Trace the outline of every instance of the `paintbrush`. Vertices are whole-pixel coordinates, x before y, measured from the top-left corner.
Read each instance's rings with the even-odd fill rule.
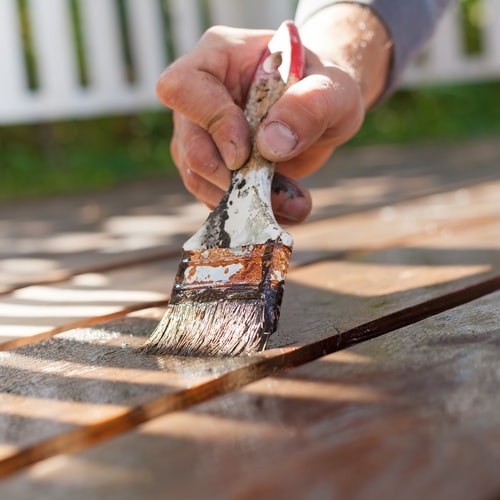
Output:
[[[251,155],[245,165],[233,173],[230,187],[218,206],[213,210],[200,230],[183,244],[182,257],[166,312],[144,347],[148,353],[211,356],[224,356],[255,352],[265,348],[268,338],[277,329],[283,293],[284,282],[293,243],[292,237],[280,227],[274,216],[271,205],[271,185],[275,165],[262,157],[254,144],[256,130],[272,105],[288,87],[303,76],[305,55],[296,26],[290,21],[285,21],[276,32],[260,61],[248,93],[245,112],[250,128],[253,143]]]

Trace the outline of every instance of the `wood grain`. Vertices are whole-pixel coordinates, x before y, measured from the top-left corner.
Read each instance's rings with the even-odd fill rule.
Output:
[[[494,158],[500,157],[498,146],[486,143],[443,153],[431,148],[416,151],[401,170],[403,150],[385,149],[354,153],[334,181],[326,168],[309,184],[318,203],[309,223],[292,229],[296,243],[287,284],[280,328],[263,355],[230,359],[187,359],[145,356],[137,351],[162,314],[178,263],[179,243],[200,226],[203,215],[175,185],[99,194],[96,198],[55,199],[38,211],[24,204],[12,204],[0,208],[0,291],[0,435],[0,477],[25,470],[24,474],[0,484],[1,498],[28,498],[35,489],[54,499],[59,495],[136,498],[141,484],[146,496],[163,498],[167,478],[175,476],[168,493],[201,495],[204,490],[221,497],[223,483],[232,497],[279,496],[303,492],[326,498],[368,495],[368,484],[384,498],[398,485],[409,485],[402,498],[420,498],[434,491],[452,499],[476,486],[486,494],[485,484],[497,487],[489,467],[478,470],[477,461],[498,459],[492,449],[481,450],[488,434],[493,442],[499,431],[490,417],[483,419],[482,408],[492,416],[497,409],[497,398],[471,409],[460,406],[465,397],[482,402],[481,387],[490,392],[497,380],[488,341],[498,325],[498,292],[500,288],[500,184]],[[457,406],[439,414],[448,389]],[[82,486],[77,474],[94,478],[95,490]],[[461,477],[448,487],[438,480],[456,473]],[[463,457],[457,444],[462,437],[472,453]],[[425,346],[430,336],[436,340],[435,351]],[[130,454],[118,443],[133,441]],[[447,386],[446,369],[457,375]],[[327,429],[341,429],[330,439]],[[166,469],[164,478],[158,479],[162,463]],[[481,353],[467,358],[467,349]],[[88,452],[67,455],[95,445]],[[200,485],[189,480],[192,470]],[[460,375],[467,382],[461,390]]]
[[[483,252],[483,265],[488,265],[490,259],[495,260],[500,234],[497,222],[500,218],[500,208],[497,202],[497,193],[500,189],[500,183],[485,183],[468,189],[467,194],[462,190],[439,194],[387,207],[310,223],[294,230],[295,246],[291,264],[294,268],[303,267],[306,263],[327,259],[352,259],[384,249],[396,248],[385,260],[392,260],[399,247],[404,247],[408,253],[417,251],[409,249],[413,240],[424,247],[428,239],[432,245],[441,247],[441,251],[426,252],[429,260],[441,255],[446,259],[452,258],[454,266],[458,255],[457,249],[449,252],[442,246],[448,244],[452,250],[454,243],[453,234],[458,231],[460,245],[461,229],[477,232],[469,237],[468,252],[473,251],[473,238],[483,239],[491,247]],[[152,301],[165,299],[170,290],[180,257],[177,248],[173,258],[167,259],[168,253],[145,255],[140,259],[116,260],[115,266],[95,267],[92,272],[75,276],[65,274],[56,280],[63,283],[48,283],[29,286],[20,285],[0,299],[0,350],[54,335],[71,327],[84,326],[86,317],[89,325],[95,324],[97,316],[109,319],[120,314],[125,315],[130,308],[135,309]],[[429,280],[432,266],[428,266],[425,273],[420,273],[424,280]],[[373,268],[368,275],[378,282],[377,269]],[[363,281],[368,274],[355,271],[353,266],[352,276],[357,274]],[[441,262],[438,273],[443,274],[444,268]],[[480,253],[477,248],[474,253],[479,257]]]
[[[5,352],[0,361],[0,390],[4,411],[0,416],[0,429],[5,429],[1,467],[5,473],[65,450],[87,446],[162,413],[185,407],[267,375],[271,371],[303,363],[327,353],[419,320],[498,289],[500,227],[496,218],[492,221],[482,213],[478,224],[458,224],[443,231],[404,236],[409,245],[381,245],[381,250],[347,253],[343,259],[323,260],[310,265],[297,266],[290,272],[279,333],[272,340],[269,351],[262,357],[227,360],[161,360],[137,354],[136,348],[140,346],[163,311],[152,309],[144,314],[106,325],[78,329],[46,341]],[[149,290],[164,288],[164,277],[155,264],[130,269],[108,274],[109,282],[119,289],[133,283]],[[77,402],[79,420],[72,423],[61,419],[60,405],[50,403],[54,401]],[[485,196],[484,211],[496,212],[488,186],[478,186],[476,191]],[[370,248],[373,233],[366,230],[364,247]],[[71,295],[71,284],[61,284],[56,289]],[[414,212],[413,219],[421,212],[409,205],[399,213]],[[330,220],[333,235],[339,218]],[[139,371],[124,381],[123,376],[135,369]],[[22,406],[20,396],[30,412],[15,409]],[[367,229],[373,227],[373,219],[367,216]],[[426,208],[426,203],[419,199],[418,206]],[[479,240],[485,248],[476,248]],[[47,304],[41,293],[41,304]]]
[[[2,492],[9,498],[28,498],[32,495],[45,495],[55,500],[65,498],[174,498],[328,498],[472,499],[493,498],[500,490],[498,472],[500,425],[497,417],[499,408],[500,313],[498,308],[499,292],[362,344],[250,384],[242,391],[212,400],[188,411],[174,413],[154,420],[131,433],[76,455],[63,455],[39,464],[2,483]]]
[[[198,228],[208,212],[188,195],[178,179],[171,178],[130,185],[98,193],[45,199],[42,204],[40,200],[0,203],[0,294],[34,283],[51,283],[67,280],[74,274],[94,271],[98,272],[118,266],[127,267],[139,259],[160,259],[177,251],[182,242]],[[478,141],[452,147],[418,146],[413,148],[389,146],[374,146],[366,148],[338,151],[328,166],[306,181],[313,192],[315,206],[311,221],[362,211],[375,207],[382,208],[402,201],[448,190],[458,191],[486,180],[498,179],[497,163],[500,153],[497,141]]]
[[[39,353],[28,350],[28,357],[22,352],[9,353],[2,369],[4,377],[8,377],[8,386],[1,389],[7,410],[2,426],[10,432],[4,437],[5,453],[0,460],[0,477],[29,464],[65,451],[77,450],[113,436],[157,416],[184,408],[241,387],[250,382],[266,376],[275,371],[305,363],[358,342],[384,334],[500,288],[500,276],[469,287],[398,311],[338,333],[333,333],[299,347],[267,352],[263,356],[215,360],[163,360],[165,373],[154,373],[159,368],[153,364],[156,360],[129,351],[127,364],[123,368],[120,351],[111,351],[112,358],[106,358],[107,351],[101,348],[98,361],[95,350],[89,345],[87,354],[92,359],[86,362],[64,361],[62,369],[53,350],[61,352],[60,346],[41,346]],[[97,405],[106,405],[97,419],[83,427],[76,422],[69,428],[67,421],[61,423],[59,405],[46,409],[47,404],[38,406],[32,404],[33,397],[38,398],[39,387],[43,387],[43,398],[49,399],[90,402],[89,411],[94,414]],[[18,400],[11,401],[12,394],[19,394],[30,406],[29,426],[25,416],[17,412]],[[132,383],[112,380],[133,367],[139,368],[142,377],[135,376]],[[82,356],[82,348],[69,345],[63,350],[63,358],[75,360]],[[96,362],[106,365],[109,360],[116,367],[95,368]],[[86,406],[79,406],[79,417],[83,418]],[[30,366],[30,357],[34,359],[36,368]],[[98,331],[97,338],[103,341],[103,333]],[[83,332],[86,338],[85,343],[89,342],[89,332]],[[17,369],[23,356],[23,370]],[[110,409],[109,404],[120,407]]]

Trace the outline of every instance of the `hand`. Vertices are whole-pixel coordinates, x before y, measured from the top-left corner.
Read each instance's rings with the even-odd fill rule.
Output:
[[[261,55],[273,33],[269,31],[214,27],[207,31],[193,50],[170,65],[160,78],[157,89],[160,100],[174,111],[174,134],[171,145],[172,156],[187,189],[212,209],[216,206],[230,182],[230,171],[241,167],[250,153],[249,129],[242,110],[250,82]],[[359,128],[363,120],[365,104],[364,95],[352,72],[319,57],[311,51],[307,51],[305,78],[290,88],[271,109],[257,132],[257,146],[263,156],[277,163],[272,195],[273,210],[279,222],[291,224],[304,220],[310,212],[312,205],[309,192],[296,181],[321,167],[337,146],[349,139]]]

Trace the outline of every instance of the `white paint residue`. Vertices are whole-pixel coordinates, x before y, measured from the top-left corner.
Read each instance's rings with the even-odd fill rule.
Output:
[[[215,282],[226,281],[241,270],[243,266],[241,263],[236,263],[223,266],[197,266],[195,275],[190,276],[185,274],[185,282],[189,284],[197,282]]]
[[[232,191],[228,201],[228,218],[225,225],[225,230],[230,235],[231,247],[243,246],[253,243],[261,244],[270,240],[275,241],[280,240],[286,245],[291,247],[293,243],[291,236],[281,228],[275,219],[272,211],[270,195],[271,189],[271,170],[263,168],[248,171],[244,174],[247,185],[247,195],[241,198],[238,191]]]
[[[285,277],[284,273],[279,269],[275,269],[271,276],[271,280],[276,281],[284,281]]]

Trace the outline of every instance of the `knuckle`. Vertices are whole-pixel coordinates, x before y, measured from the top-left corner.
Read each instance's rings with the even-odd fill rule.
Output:
[[[174,63],[165,69],[158,80],[156,86],[156,94],[158,99],[167,107],[175,107],[175,104],[182,95],[184,84],[184,78],[181,71],[178,71],[178,64],[174,62]]]
[[[207,117],[206,126],[206,130],[210,135],[215,136],[219,133],[223,131],[227,126],[231,127],[234,122],[235,122],[236,114],[235,110],[236,106],[234,103],[229,103],[217,109],[212,115]]]
[[[185,136],[185,142],[183,146],[183,150],[184,160],[191,169],[204,177],[210,177],[217,169],[220,163],[216,147],[210,135],[204,130],[192,124],[191,123]]]
[[[200,174],[204,173],[209,174],[213,172],[216,168],[210,160],[212,156],[211,152],[211,148],[207,147],[205,141],[198,139],[194,139],[185,150],[184,156],[184,160],[190,169]]]
[[[338,83],[332,82],[329,78],[322,76],[318,76],[316,79],[316,88],[314,92],[311,92],[311,98],[305,109],[309,117],[315,117],[316,121],[320,117],[323,121],[331,116],[335,108],[335,95],[338,89]]]
[[[213,25],[208,28],[203,34],[200,40],[200,43],[209,42],[213,40],[217,41],[224,37],[225,34],[229,31],[228,27],[221,25]]]
[[[340,140],[344,140],[350,137],[358,130],[362,123],[364,114],[361,95],[358,87],[349,75],[342,71],[338,71],[333,78],[325,75],[316,75],[316,89],[311,94],[304,112],[305,119],[312,123],[323,123],[325,131]]]
[[[248,124],[244,116],[242,109],[233,102],[221,106],[210,115],[206,115],[206,120],[203,126],[217,145],[231,139],[241,141],[246,140],[248,129]]]

